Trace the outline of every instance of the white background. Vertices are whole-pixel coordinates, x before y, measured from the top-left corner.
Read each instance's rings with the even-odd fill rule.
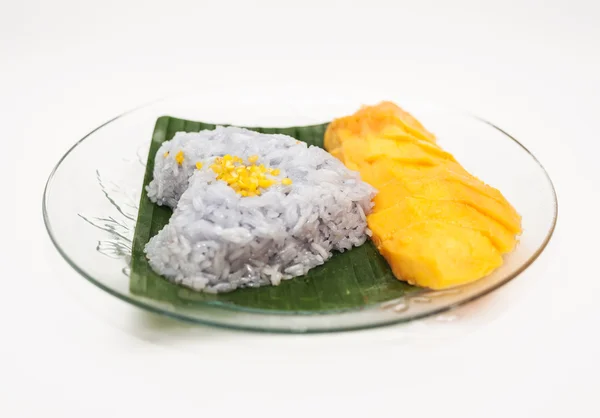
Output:
[[[162,4],[146,1],[0,1],[0,123],[3,238],[0,242],[0,417],[243,416],[322,416],[599,417],[600,285],[598,212],[600,83],[600,6],[595,0],[415,1],[271,1],[237,2],[173,1]],[[497,123],[522,141],[546,166],[559,193],[559,225],[547,250],[525,274],[492,295],[448,315],[415,323],[368,331],[312,336],[264,335],[190,326],[151,315],[113,299],[82,279],[61,259],[46,236],[40,211],[43,185],[54,164],[73,143],[103,121],[142,102],[209,81],[216,84],[296,87],[300,98],[303,85],[394,91],[461,106]]]

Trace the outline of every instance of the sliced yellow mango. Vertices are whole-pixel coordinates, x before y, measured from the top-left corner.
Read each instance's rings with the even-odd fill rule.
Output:
[[[362,108],[353,115],[332,121],[328,127],[328,134],[326,135],[324,145],[327,150],[331,150],[339,147],[347,139],[353,137],[363,137],[370,133],[378,134],[385,130],[386,135],[393,135],[394,130],[392,127],[398,128],[394,132],[408,134],[429,142],[435,142],[435,136],[424,128],[418,120],[408,113],[393,103],[389,102],[383,102],[376,106],[366,106]]]
[[[364,157],[365,161],[370,162],[382,157],[401,161],[406,160],[408,156],[413,159],[424,159],[434,163],[438,159],[455,161],[453,156],[435,145],[424,141],[397,141],[393,139],[379,138],[375,138],[367,142],[368,149]]]
[[[503,260],[501,254],[488,238],[477,231],[436,221],[424,221],[413,225],[403,230],[392,239],[384,242],[379,249],[390,265],[395,276],[414,284],[435,289],[442,289],[471,282],[487,275],[502,264]]]
[[[437,145],[435,136],[428,131],[413,117],[391,102],[384,102],[374,106],[364,107],[353,115],[334,120],[327,129],[324,142],[327,149],[348,167],[361,173],[361,178],[378,189],[373,212],[366,218],[373,233],[372,239],[388,262],[397,278],[422,286],[439,289],[473,281],[485,276],[502,264],[502,254],[513,250],[521,230],[521,218],[517,212],[497,189],[493,188],[469,173],[452,156]]]
[[[515,235],[503,225],[470,206],[460,202],[448,200],[437,200],[421,199],[413,197],[407,197],[396,204],[383,210],[377,211],[368,217],[368,224],[373,233],[377,243],[392,239],[397,235],[403,234],[402,230],[425,220],[436,221],[475,230],[486,236],[501,253],[512,251],[516,244]]]

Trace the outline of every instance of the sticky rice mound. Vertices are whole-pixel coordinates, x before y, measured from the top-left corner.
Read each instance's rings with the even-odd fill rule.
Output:
[[[359,174],[350,170],[321,148],[310,146],[284,135],[268,135],[240,128],[219,127],[215,130],[196,133],[177,133],[173,139],[164,143],[157,152],[152,180],[147,189],[149,198],[155,203],[172,207],[174,211],[169,223],[146,244],[145,251],[151,267],[159,274],[176,283],[196,290],[215,293],[232,291],[238,288],[277,285],[283,280],[306,274],[309,270],[322,264],[332,256],[332,251],[344,251],[363,244],[370,234],[365,218],[371,211],[375,189],[361,180]],[[239,161],[252,161],[258,168],[251,171],[270,173],[268,187],[258,188],[255,195],[244,196],[233,179],[224,180],[216,168],[223,157],[232,155]]]

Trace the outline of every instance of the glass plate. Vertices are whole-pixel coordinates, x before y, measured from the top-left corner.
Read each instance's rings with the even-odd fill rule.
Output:
[[[132,240],[150,141],[157,117],[167,115],[191,120],[247,126],[297,126],[321,123],[354,112],[360,105],[374,101],[350,99],[318,99],[299,102],[283,97],[277,99],[214,91],[185,95],[158,101],[121,115],[95,129],[74,145],[59,162],[49,177],[43,199],[44,220],[49,234],[57,249],[72,267],[88,280],[113,295],[142,308],[182,320],[242,329],[284,332],[320,332],[365,328],[412,320],[441,312],[476,299],[496,289],[522,272],[539,256],[551,237],[557,219],[557,201],[552,183],[543,167],[525,147],[501,129],[482,119],[445,107],[400,98],[395,101],[417,117],[427,129],[435,133],[442,147],[453,154],[472,173],[500,190],[522,215],[523,232],[517,249],[505,257],[505,264],[489,276],[474,283],[443,291],[420,289],[397,298],[374,303],[343,311],[280,312],[235,305],[231,303],[198,302],[181,304],[160,301],[133,294],[129,291],[129,266]]]

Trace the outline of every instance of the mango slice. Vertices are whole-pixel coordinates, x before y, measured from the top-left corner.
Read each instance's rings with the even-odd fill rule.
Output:
[[[352,115],[334,120],[327,129],[324,140],[326,149],[351,169],[359,171],[363,179],[378,189],[373,212],[366,218],[373,233],[372,239],[388,262],[397,278],[420,286],[441,289],[467,283],[484,277],[503,264],[502,256],[515,248],[521,229],[521,217],[500,192],[467,172],[452,155],[438,146],[434,135],[423,127],[414,117],[391,102],[383,102],[374,106],[365,106]]]

